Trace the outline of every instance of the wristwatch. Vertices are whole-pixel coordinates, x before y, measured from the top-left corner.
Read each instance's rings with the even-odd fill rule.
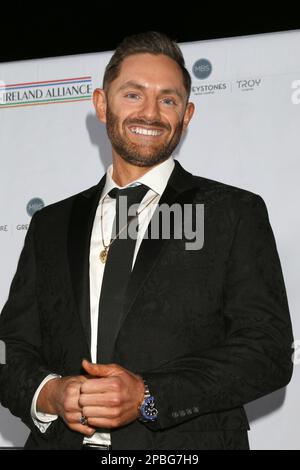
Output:
[[[158,411],[155,405],[155,400],[153,396],[151,395],[147,384],[144,379],[144,399],[142,403],[139,408],[140,413],[140,417],[139,419],[140,421],[145,423],[150,422],[152,422],[156,420],[158,416]]]

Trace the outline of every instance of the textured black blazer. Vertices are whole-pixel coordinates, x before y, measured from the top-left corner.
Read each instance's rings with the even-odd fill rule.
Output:
[[[203,249],[194,251],[184,249],[186,240],[143,239],[127,290],[122,322],[114,346],[114,362],[144,377],[156,399],[159,415],[157,422],[148,425],[137,421],[111,432],[112,449],[248,449],[248,422],[242,405],[287,385],[292,373],[291,346],[293,339],[285,289],[279,260],[265,205],[261,197],[249,192],[190,174],[177,163],[159,203],[204,204],[205,220],[205,236]],[[37,212],[32,219],[7,302],[0,318],[0,338],[6,342],[8,363],[0,368],[0,402],[29,427],[31,432],[25,447],[29,449],[80,449],[84,436],[70,430],[59,417],[43,435],[33,423],[30,412],[33,395],[44,377],[51,373],[65,375],[80,374],[82,358],[90,358],[89,255],[90,238],[96,210],[105,181],[105,176],[97,186]]]

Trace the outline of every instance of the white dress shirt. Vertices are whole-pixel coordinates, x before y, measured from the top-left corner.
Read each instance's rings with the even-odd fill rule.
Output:
[[[99,260],[99,254],[104,248],[101,232],[101,212],[103,215],[103,232],[104,244],[108,245],[110,240],[115,213],[116,200],[108,195],[109,191],[115,187],[120,188],[112,178],[112,172],[113,168],[110,164],[106,174],[106,180],[95,216],[91,238],[89,262],[90,290],[91,339],[91,354],[92,362],[97,363],[97,343],[99,303],[105,264]],[[151,169],[141,177],[123,188],[139,184],[144,184],[150,188],[139,205],[138,228],[138,232],[132,264],[133,268],[138,251],[147,227],[154,212],[161,196],[165,189],[175,164],[173,158],[171,157],[165,161]],[[47,381],[59,376],[53,374],[46,377],[39,386],[35,394],[32,402],[31,413],[34,422],[41,431],[45,433],[51,422],[58,418],[58,416],[37,412],[36,407],[37,399],[40,391]],[[109,433],[100,433],[96,432],[91,438],[84,437],[84,443],[102,444],[109,445],[111,442]]]

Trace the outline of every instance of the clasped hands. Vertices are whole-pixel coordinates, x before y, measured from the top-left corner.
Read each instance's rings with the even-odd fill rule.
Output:
[[[123,426],[137,419],[139,415],[139,407],[144,397],[144,384],[142,378],[116,364],[103,365],[99,364],[93,364],[83,359],[82,366],[87,375],[51,379],[42,389],[38,398],[37,407],[38,411],[60,415],[71,430],[81,433],[87,436],[92,436],[97,428],[113,429]],[[83,415],[88,420],[85,425],[81,424],[80,420]]]

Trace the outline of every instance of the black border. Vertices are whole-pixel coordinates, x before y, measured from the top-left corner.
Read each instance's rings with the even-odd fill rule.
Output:
[[[264,17],[261,11],[251,4],[241,4],[231,11],[227,10],[223,13],[219,6],[210,4],[209,10],[203,8],[203,3],[186,3],[179,8],[173,6],[156,9],[153,3],[149,6],[149,12],[146,13],[128,4],[127,9],[122,10],[118,3],[111,6],[106,5],[98,8],[88,4],[86,9],[73,7],[68,9],[50,8],[46,11],[22,7],[16,9],[16,14],[12,15],[11,9],[7,14],[2,9],[0,35],[0,62],[4,62],[98,52],[114,50],[118,44],[125,36],[149,30],[155,30],[164,32],[179,43],[240,36],[296,30],[300,30],[300,16],[294,8],[286,16],[282,4],[279,15],[274,13],[274,6]]]

